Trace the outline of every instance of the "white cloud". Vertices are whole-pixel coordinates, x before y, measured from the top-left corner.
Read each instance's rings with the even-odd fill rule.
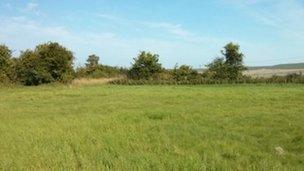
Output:
[[[148,21],[132,20],[111,15],[105,14],[98,14],[97,16],[103,19],[112,21],[119,25],[125,25],[136,28],[136,29],[140,28],[147,29],[145,28],[153,29],[164,32],[168,33],[184,41],[195,43],[201,43],[206,42],[206,40],[213,42],[217,40],[210,38],[205,38],[182,27],[182,26],[183,25],[166,22],[154,22]]]
[[[31,2],[27,4],[25,8],[26,11],[36,11],[37,10],[39,5],[36,3],[31,3]]]
[[[50,41],[62,40],[63,37],[69,37],[70,34],[65,28],[57,26],[52,27],[48,26],[44,26],[37,22],[29,19],[25,17],[6,17],[0,16],[1,23],[0,24],[0,33],[1,41],[0,43],[4,43],[9,45],[13,45],[14,50],[18,52],[25,49],[33,47],[39,43]]]
[[[42,14],[39,9],[39,4],[37,3],[30,2],[26,4],[26,6],[19,10],[22,12],[29,13],[31,13],[39,16],[42,15]]]
[[[64,27],[56,26],[48,26],[25,17],[0,17],[1,22],[0,25],[0,39],[5,41],[0,43],[4,43],[13,48],[17,52],[29,48],[33,48],[38,44],[53,41],[59,42],[70,49],[75,52],[76,60],[76,65],[84,63],[88,54],[95,53],[101,56],[103,63],[114,65],[127,66],[138,53],[138,52],[143,50],[155,52],[161,55],[161,60],[166,67],[172,67],[174,62],[190,64],[185,61],[193,61],[196,57],[208,53],[207,49],[202,49],[200,44],[165,40],[149,38],[133,37],[135,38],[127,38],[119,37],[113,33],[109,32],[97,32],[93,33],[83,32],[73,32]],[[194,67],[199,67],[197,63]],[[201,64],[204,61],[203,58]]]
[[[283,37],[292,39],[296,41],[304,41],[304,4],[299,0],[250,0],[246,1],[240,0],[228,0],[230,1],[225,1],[225,3],[229,2],[230,3],[238,8],[254,20],[266,26],[274,29],[276,33]]]

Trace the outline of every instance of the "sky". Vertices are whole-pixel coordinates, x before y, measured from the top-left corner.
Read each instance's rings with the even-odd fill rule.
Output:
[[[184,64],[193,66],[194,68],[203,67],[217,57],[221,57],[221,50],[226,43],[233,42],[239,44],[245,56],[244,63],[249,66],[272,65],[276,64],[304,62],[304,0],[152,0],[45,0],[0,0],[0,44],[5,44],[11,48],[17,57],[21,50],[34,49],[37,44],[45,43],[51,41],[58,42],[73,51],[75,58],[75,65],[80,66],[85,63],[88,55],[93,54],[100,56],[100,63],[110,65],[128,67],[140,51],[149,51],[160,55],[160,61],[166,68],[171,68],[176,64]]]

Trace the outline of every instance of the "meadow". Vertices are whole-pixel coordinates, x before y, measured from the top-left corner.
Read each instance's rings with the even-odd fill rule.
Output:
[[[66,86],[60,85],[52,85],[33,87],[0,88],[0,170],[304,170],[304,85],[288,84],[284,85],[274,84],[272,85],[212,85],[190,86],[147,86],[81,85]]]

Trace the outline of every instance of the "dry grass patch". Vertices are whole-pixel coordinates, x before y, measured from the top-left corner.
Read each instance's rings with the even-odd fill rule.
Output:
[[[122,78],[100,78],[96,79],[88,78],[80,78],[82,79],[77,79],[73,80],[72,85],[92,85],[107,84],[108,82],[120,79]]]

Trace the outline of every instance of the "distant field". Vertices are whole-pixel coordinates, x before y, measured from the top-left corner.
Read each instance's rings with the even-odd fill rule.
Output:
[[[274,76],[274,75],[279,76],[285,76],[289,74],[293,74],[295,73],[300,74],[300,73],[304,74],[304,63],[296,63],[292,64],[292,63],[290,64],[283,64],[271,66],[267,66],[247,67],[248,70],[244,71],[244,74],[248,76],[257,77],[263,77],[268,78]],[[200,73],[202,73],[206,70],[204,69],[195,69]]]
[[[265,66],[251,67],[247,67],[251,70],[252,68],[253,70],[256,69],[304,69],[304,63],[291,63],[287,64],[282,64],[270,66]]]
[[[300,73],[304,74],[304,69],[252,69],[244,72],[245,75],[247,75],[255,77],[263,77],[268,78],[274,76],[274,75],[279,76],[285,76],[289,74],[293,74],[295,73],[300,74]]]
[[[118,86],[99,85],[75,86],[53,86],[6,88],[0,88],[0,170],[105,170],[109,169],[118,170],[304,170],[304,85],[232,85],[210,86]]]
[[[255,77],[264,77],[268,78],[274,76],[272,75],[281,76],[285,76],[289,74],[291,74],[298,73],[296,74],[304,73],[304,63],[293,63],[289,64],[283,64],[271,66],[250,67],[248,67],[248,70],[243,73],[246,75],[247,75]]]

